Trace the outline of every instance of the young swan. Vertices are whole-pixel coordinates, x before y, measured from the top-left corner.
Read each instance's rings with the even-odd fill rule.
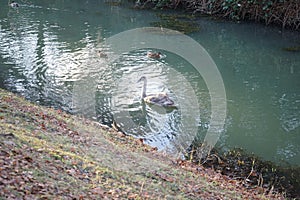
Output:
[[[150,94],[148,95],[146,94],[147,80],[145,76],[143,76],[137,81],[139,82],[143,81],[144,83],[143,85],[141,99],[142,97],[143,101],[147,103],[156,105],[165,107],[176,108],[174,101],[170,99],[168,95],[166,93],[162,93]]]

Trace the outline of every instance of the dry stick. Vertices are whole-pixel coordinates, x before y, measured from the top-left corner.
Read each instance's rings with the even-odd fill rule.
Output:
[[[296,22],[297,24],[297,18],[299,22],[299,15],[298,17],[299,13],[298,15],[299,12],[297,12],[298,10],[298,6],[292,10],[294,11],[292,12],[290,17],[291,21],[291,22],[290,26],[293,27],[295,27]]]
[[[217,159],[218,160],[218,164],[222,163],[223,162],[221,158],[217,155],[215,154],[211,154],[211,156],[215,156]]]
[[[274,14],[271,14],[271,15],[268,20],[266,24],[267,24],[267,25],[271,23],[272,21],[273,18],[274,20],[273,21],[276,22],[274,21],[279,20],[279,17]],[[273,12],[272,11],[272,13],[273,13]]]
[[[181,0],[175,0],[173,3],[174,8],[176,9],[179,4],[180,4]]]
[[[251,175],[254,171],[255,158],[252,162],[252,165],[251,170],[249,174],[245,180],[247,180]]]
[[[201,165],[205,164],[208,160],[209,155],[210,157],[210,152],[212,151],[209,150],[208,154],[207,154],[205,159],[201,164]],[[201,157],[202,157],[202,156],[201,155]]]
[[[298,29],[300,25],[300,4],[297,6],[296,17],[298,20],[298,24],[296,24],[296,29]],[[295,21],[295,23],[296,23],[296,22]]]
[[[297,25],[296,23],[296,28],[297,30],[300,26],[300,21]]]
[[[290,3],[289,6],[287,8],[285,13],[284,14],[283,22],[282,27],[283,28],[285,28],[286,23],[289,11],[289,9],[291,5]]]
[[[242,18],[244,21],[247,11],[245,8],[242,13]]]
[[[262,187],[263,183],[263,177],[261,172],[259,175],[258,186]]]
[[[261,187],[263,186],[263,180],[264,182],[263,178],[262,173],[259,174],[259,178],[257,184],[257,185]],[[252,165],[251,171],[250,172],[246,179],[247,180],[248,179],[249,181],[249,178],[254,171],[254,168],[255,160],[253,160]]]
[[[143,182],[140,189],[140,195],[142,195],[143,188],[145,181],[143,181]]]
[[[258,22],[258,11],[259,7],[257,6],[255,6],[255,18],[254,16],[256,22],[257,20]]]
[[[191,155],[189,159],[191,162],[193,159],[193,155],[195,151],[194,145],[192,146]]]
[[[272,194],[274,189],[274,185],[273,184],[270,190],[269,189],[268,195],[271,195]]]

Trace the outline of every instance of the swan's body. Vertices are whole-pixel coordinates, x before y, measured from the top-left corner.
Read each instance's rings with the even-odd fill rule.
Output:
[[[162,54],[159,52],[155,53],[157,52],[147,52],[147,56],[148,58],[161,59],[162,58]]]
[[[146,94],[147,80],[145,76],[143,76],[137,81],[139,82],[143,81],[144,82],[142,90],[142,94],[141,96],[144,101],[145,102],[147,103],[156,105],[166,107],[176,107],[174,101],[170,99],[168,95],[166,93],[162,93],[152,94],[148,95]]]
[[[15,8],[19,7],[19,4],[14,1],[12,1],[9,5],[11,6],[9,7]]]

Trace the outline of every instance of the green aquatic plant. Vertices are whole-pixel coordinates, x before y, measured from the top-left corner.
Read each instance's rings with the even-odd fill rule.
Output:
[[[300,46],[292,46],[291,47],[287,47],[281,48],[285,51],[294,52],[300,52]]]
[[[122,4],[121,1],[106,1],[105,3],[111,6],[120,6]]]
[[[168,20],[177,19],[188,20],[192,20],[196,19],[195,15],[189,14],[162,14],[160,13],[155,16],[159,17],[162,20]]]
[[[182,15],[164,14],[158,14],[160,15],[156,15],[160,18],[160,21],[150,23],[151,26],[166,28],[179,31],[186,34],[199,31],[200,29],[199,25],[190,20],[195,18],[192,16],[186,15]]]

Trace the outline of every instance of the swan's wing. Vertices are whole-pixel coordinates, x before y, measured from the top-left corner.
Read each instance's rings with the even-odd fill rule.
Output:
[[[156,93],[158,94],[153,94],[147,95],[144,99],[145,102],[153,103],[157,103],[165,101],[169,98],[168,97],[165,93]]]
[[[154,95],[150,95],[146,96],[143,100],[147,103],[153,103],[157,101],[157,97]]]
[[[167,93],[165,92],[162,92],[155,94],[159,97],[169,97]]]
[[[175,105],[174,101],[169,98],[165,93],[157,93],[159,94],[148,95],[148,96],[144,98],[144,101],[151,104],[154,104],[162,106],[173,106]]]

